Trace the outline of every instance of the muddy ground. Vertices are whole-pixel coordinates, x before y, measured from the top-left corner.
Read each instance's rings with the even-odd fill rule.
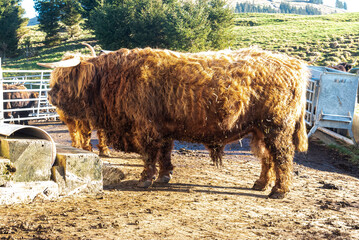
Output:
[[[351,166],[343,156],[329,150],[314,139],[311,140],[308,154],[297,154],[295,160],[293,189],[285,199],[281,200],[266,199],[269,192],[259,192],[250,189],[260,173],[260,162],[249,152],[249,139],[243,139],[241,144],[227,145],[223,168],[217,168],[211,164],[208,154],[200,144],[177,143],[173,152],[173,161],[176,167],[170,185],[156,185],[147,190],[136,187],[142,168],[142,162],[139,155],[112,151],[114,157],[102,159],[122,168],[126,177],[116,186],[104,186],[103,194],[93,195],[79,195],[61,198],[55,201],[36,200],[30,204],[20,204],[0,207],[0,239],[354,239],[359,239],[359,175],[358,168]],[[36,124],[50,133],[57,143],[71,145],[66,127],[57,121]],[[96,144],[95,134],[92,143]]]

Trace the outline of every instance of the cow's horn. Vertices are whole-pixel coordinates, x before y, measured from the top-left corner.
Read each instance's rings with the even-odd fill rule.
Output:
[[[357,60],[357,57],[354,62],[350,64],[348,64],[354,66],[356,64]]]
[[[82,42],[81,44],[87,46],[90,50],[93,57],[96,57],[96,53],[93,47],[90,45],[86,43]]]
[[[112,52],[113,51],[107,50],[101,50],[100,53],[100,55],[104,54],[108,54]]]
[[[71,59],[65,60],[57,62],[49,63],[36,63],[40,66],[48,68],[66,67],[73,67],[79,65],[81,61],[80,60],[79,58],[73,58]]]
[[[308,62],[308,64],[312,64],[318,60],[319,56],[320,55],[316,56],[317,57],[313,60]]]

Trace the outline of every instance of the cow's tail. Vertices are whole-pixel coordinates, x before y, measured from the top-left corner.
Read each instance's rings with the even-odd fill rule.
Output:
[[[308,147],[308,139],[306,126],[305,119],[305,108],[302,108],[302,110],[299,118],[296,123],[295,128],[295,130],[293,136],[293,142],[295,146],[296,151],[303,152],[307,151]]]

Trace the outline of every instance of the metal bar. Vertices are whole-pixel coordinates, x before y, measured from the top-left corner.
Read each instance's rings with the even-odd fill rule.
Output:
[[[329,135],[330,136],[345,142],[346,143],[350,145],[354,145],[354,141],[339,134],[329,130],[329,129],[324,128],[320,127],[318,127],[318,131],[319,130]]]
[[[41,97],[42,92],[43,76],[43,72],[41,73],[40,82],[40,86],[39,90],[40,89],[39,93],[39,97]],[[41,104],[40,99],[37,104],[37,117],[41,116],[40,115],[40,110]]]
[[[4,73],[31,73],[42,72],[46,72],[50,73],[53,71],[51,70],[3,70]]]
[[[18,102],[33,101],[38,101],[39,98],[32,98],[28,99],[6,99],[2,101],[4,102]]]
[[[41,90],[39,89],[15,89],[11,90],[3,90],[3,92],[38,92]]]
[[[43,119],[56,118],[60,115],[56,114],[53,114],[55,115],[40,116],[38,117],[34,117],[18,118],[12,118],[4,119],[4,122],[10,122],[22,120],[34,120]]]
[[[1,56],[0,58],[0,123],[4,123],[4,115],[3,102],[2,104],[3,100],[3,74],[2,65]]]

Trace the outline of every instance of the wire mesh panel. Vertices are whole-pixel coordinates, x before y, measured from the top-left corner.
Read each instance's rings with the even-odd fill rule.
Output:
[[[314,121],[315,109],[315,105],[317,97],[318,91],[317,93],[318,80],[313,79],[309,79],[309,81],[306,93],[306,111],[305,120],[307,125],[312,126],[312,125]]]
[[[0,107],[0,122],[4,123],[5,122],[25,123],[29,120],[46,119],[54,119],[58,116],[54,107],[49,103],[48,98],[49,84],[51,71],[49,70],[42,71],[30,70],[19,70],[15,71],[9,70],[2,70],[0,77],[0,94],[2,97],[2,103]]]

